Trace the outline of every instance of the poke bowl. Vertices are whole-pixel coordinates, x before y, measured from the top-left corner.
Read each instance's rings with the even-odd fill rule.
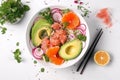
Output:
[[[46,66],[56,68],[65,68],[70,66],[76,63],[82,59],[86,52],[89,45],[90,38],[89,31],[87,24],[83,17],[76,11],[75,10],[68,7],[62,6],[48,6],[38,11],[32,18],[29,23],[27,27],[26,36],[26,40],[27,46],[29,50],[31,55],[40,63]]]

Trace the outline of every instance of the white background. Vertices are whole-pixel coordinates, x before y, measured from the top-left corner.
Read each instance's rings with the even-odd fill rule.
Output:
[[[77,5],[73,3],[75,1],[71,0],[60,0],[60,2],[58,2],[58,0],[29,0],[31,2],[30,3],[26,3],[27,0],[22,0],[23,2],[24,3],[29,5],[31,9],[30,10],[25,16],[21,22],[13,25],[9,24],[3,25],[8,29],[5,35],[0,34],[0,80],[116,80],[120,79],[120,75],[119,77],[120,71],[120,25],[120,1],[118,0],[83,0],[83,2],[88,3],[90,4],[84,6],[86,7],[90,7],[89,10],[92,11],[89,18],[85,18],[85,19],[88,24],[90,30],[91,38],[91,42],[92,42],[96,34],[98,28],[101,27],[104,29],[104,33],[101,38],[95,50],[95,51],[100,50],[105,50],[109,52],[111,57],[111,61],[110,64],[104,67],[99,66],[95,64],[92,57],[87,66],[82,76],[81,74],[80,76],[79,72],[76,72],[76,69],[78,65],[78,63],[73,66],[70,67],[65,69],[53,69],[48,67],[50,66],[44,66],[39,63],[36,64],[36,66],[33,62],[34,60],[33,58],[28,51],[26,44],[26,37],[25,39],[26,33],[27,25],[34,14],[38,11],[43,7],[46,6],[44,2],[45,1],[49,4],[47,5],[55,5],[60,4],[74,8],[76,8]],[[95,16],[96,12],[98,12],[100,8],[104,8],[106,7],[110,9],[112,14],[113,26],[110,28],[106,28],[106,25],[102,24]],[[22,55],[23,61],[22,63],[17,63],[14,58],[12,52],[17,48],[18,48],[22,51]],[[38,71],[43,67],[45,68],[45,72],[42,73]],[[20,44],[18,47],[16,46],[16,42],[19,42]]]

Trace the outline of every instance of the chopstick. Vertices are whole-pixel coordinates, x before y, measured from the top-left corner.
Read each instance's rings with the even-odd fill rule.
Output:
[[[94,50],[100,38],[103,33],[102,29],[101,28],[97,35],[95,39],[90,47],[87,52],[81,63],[79,65],[77,69],[77,73],[80,69],[82,65],[83,66],[81,71],[80,74],[82,74],[90,58],[91,57]],[[84,64],[83,65],[83,63],[84,63]]]

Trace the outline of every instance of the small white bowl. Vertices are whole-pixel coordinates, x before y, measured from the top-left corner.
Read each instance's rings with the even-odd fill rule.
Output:
[[[80,20],[80,22],[86,25],[86,34],[87,38],[84,49],[82,51],[78,57],[72,60],[66,61],[61,65],[54,65],[53,63],[42,61],[44,60],[39,61],[40,63],[46,66],[54,68],[65,68],[71,66],[81,60],[85,54],[88,48],[90,39],[90,35],[88,26],[86,22],[82,16],[81,17],[80,13],[77,12],[77,10],[69,8],[70,7],[60,6],[48,6],[42,9],[33,16],[29,23],[27,27],[26,36],[26,40],[27,46],[31,55],[32,55],[32,46],[33,46],[30,42],[30,31],[33,24],[33,22],[37,16],[38,16],[40,11],[44,10],[44,9],[49,7],[52,8],[59,8],[64,9],[68,8],[73,11],[79,16]]]

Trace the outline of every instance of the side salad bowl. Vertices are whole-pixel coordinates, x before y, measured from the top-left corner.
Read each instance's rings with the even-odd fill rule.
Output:
[[[28,49],[31,55],[40,63],[46,66],[54,68],[65,68],[71,66],[81,60],[85,54],[88,48],[90,39],[89,29],[87,24],[83,17],[77,11],[77,10],[64,6],[48,6],[38,11],[32,18],[29,23],[27,27],[26,36],[26,41]],[[64,19],[62,18],[67,17],[63,14],[67,14],[69,13],[74,15],[78,17],[74,17]],[[46,13],[46,9],[50,9],[50,12],[51,16],[47,17],[45,17]],[[37,26],[44,26],[43,30],[41,32],[41,28],[34,28]],[[65,33],[64,37],[61,37],[60,32],[60,31],[65,32]],[[79,26],[78,24],[77,27],[75,25],[78,23],[77,21],[74,21],[79,18]],[[52,39],[53,41],[55,40],[60,42],[57,43],[52,43]],[[59,27],[54,27],[53,24],[58,26],[59,25]],[[58,35],[56,34],[60,34],[56,37],[54,37],[54,35]],[[49,26],[50,30],[45,26]],[[47,49],[43,47],[47,45]],[[71,21],[66,22],[66,20],[71,20]],[[46,20],[41,19],[41,18],[45,18]],[[71,24],[72,20],[73,21],[73,23]],[[70,25],[72,25],[73,27],[69,26]],[[42,17],[40,16],[41,14],[42,16]],[[44,31],[45,29],[46,31],[46,32]],[[63,59],[63,61],[60,60]],[[56,24],[57,23],[58,23],[60,24]],[[37,39],[40,38],[39,40]],[[54,50],[53,52],[51,51]],[[47,14],[49,14],[48,12]],[[52,18],[52,22],[51,20]],[[42,38],[41,36],[42,34]],[[46,37],[47,35],[47,39]],[[64,39],[65,37],[65,41]],[[48,47],[49,45],[49,49]],[[59,37],[59,40],[58,39]]]

